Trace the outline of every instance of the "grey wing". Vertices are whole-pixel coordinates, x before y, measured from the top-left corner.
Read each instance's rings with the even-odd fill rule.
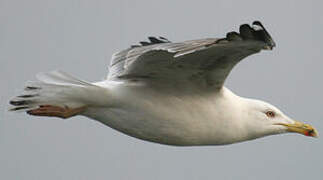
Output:
[[[150,37],[151,42],[141,42],[142,46],[136,46],[120,52],[114,55],[110,67],[110,72],[108,76],[108,80],[135,80],[148,82],[155,85],[172,86],[180,84],[182,87],[191,86],[210,88],[221,88],[226,78],[234,66],[242,59],[263,49],[271,49],[276,45],[263,26],[259,21],[255,21],[252,27],[246,24],[240,26],[240,32],[229,32],[225,38],[220,39],[212,38],[188,41],[177,43],[172,43],[165,39],[160,40]]]

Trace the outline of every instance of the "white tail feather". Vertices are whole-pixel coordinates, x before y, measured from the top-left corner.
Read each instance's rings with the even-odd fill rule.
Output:
[[[73,108],[84,106],[97,106],[104,105],[107,99],[101,97],[108,95],[108,89],[95,85],[85,81],[80,80],[66,73],[59,71],[55,71],[47,73],[41,73],[36,76],[39,81],[33,82],[28,83],[23,94],[14,98],[10,102],[11,106],[10,110],[15,111],[26,111],[37,108],[42,105],[51,105],[63,107],[67,106]]]

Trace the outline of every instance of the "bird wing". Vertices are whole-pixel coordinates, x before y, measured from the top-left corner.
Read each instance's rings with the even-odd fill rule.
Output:
[[[142,45],[136,45],[123,51],[114,54],[111,62],[108,80],[127,80],[142,81],[154,84],[163,84],[163,86],[173,86],[177,84],[209,88],[216,89],[220,89],[223,85],[226,78],[232,69],[239,61],[248,56],[259,52],[263,49],[271,50],[275,45],[274,41],[264,27],[259,21],[255,21],[252,25],[244,24],[240,26],[239,33],[235,32],[231,32],[227,33],[226,37],[221,39],[211,38],[197,40],[193,40],[177,43],[173,43],[162,37],[158,38],[153,37],[149,37],[150,42],[140,42]]]

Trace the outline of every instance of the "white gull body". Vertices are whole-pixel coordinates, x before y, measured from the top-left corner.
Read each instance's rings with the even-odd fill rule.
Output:
[[[226,37],[221,39],[212,38],[173,43],[162,37],[158,38],[150,37],[150,42],[141,42],[142,45],[138,45],[117,53],[113,57],[111,61],[110,70],[107,80],[94,83],[89,83],[75,78],[65,73],[59,71],[48,73],[43,73],[38,76],[39,82],[33,82],[25,88],[26,92],[9,102],[14,106],[11,110],[18,111],[25,111],[29,114],[41,116],[53,116],[67,118],[76,115],[83,115],[98,121],[112,128],[129,135],[140,139],[163,144],[182,146],[207,145],[218,145],[229,144],[253,139],[269,135],[290,132],[295,132],[310,136],[317,136],[316,130],[310,126],[290,119],[274,106],[262,101],[245,98],[237,96],[223,85],[232,68],[242,59],[263,49],[273,49],[275,43],[260,22],[256,21],[251,28],[248,24],[240,25],[240,33],[234,32],[228,33]]]
[[[130,87],[122,84],[114,85],[109,84],[105,87],[114,87],[112,91],[114,96],[120,104],[114,108],[89,108],[84,114],[128,135],[145,140],[164,144],[177,145],[213,145],[230,144],[236,142],[252,139],[270,134],[276,132],[277,128],[284,132],[285,128],[280,126],[266,129],[260,129],[252,120],[250,124],[249,111],[250,104],[258,102],[237,96],[228,89],[224,87],[220,92],[208,94],[198,93],[194,96],[163,94],[153,89],[146,88],[145,85]],[[269,109],[274,107],[267,104]],[[99,85],[105,86],[103,82]],[[285,121],[291,123],[292,121],[287,120]]]

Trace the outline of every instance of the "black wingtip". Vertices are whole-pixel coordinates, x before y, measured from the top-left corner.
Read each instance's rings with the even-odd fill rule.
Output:
[[[37,94],[27,94],[23,95],[20,95],[16,97],[23,98],[31,98],[39,95]]]
[[[150,43],[145,41],[141,41],[139,42],[142,46],[146,46],[151,44]]]
[[[276,46],[276,45],[274,41],[266,29],[262,24],[260,21],[254,21],[253,24],[254,27],[252,28],[255,30],[255,34],[258,40],[261,40],[263,41],[268,45],[263,48],[267,49],[274,49],[272,48]]]
[[[8,110],[11,111],[17,111],[31,108],[28,106],[18,106],[20,107],[15,107]]]
[[[242,40],[242,38],[239,33],[232,31],[234,32],[231,32],[227,33],[226,38],[228,41],[233,41]]]
[[[151,43],[158,44],[159,43],[163,43],[165,42],[155,37],[150,36],[150,37],[147,38],[149,39]]]
[[[239,30],[240,34],[243,39],[254,39],[255,37],[254,38],[254,34],[253,30],[254,31],[249,24],[244,24],[240,26]]]
[[[263,27],[262,23],[259,21],[257,20],[253,22],[252,25],[258,25],[262,27]]]
[[[148,39],[150,41],[144,41],[138,42],[141,44],[139,45],[132,45],[131,48],[137,48],[135,47],[145,46],[157,44],[164,43],[168,43],[172,42],[167,39],[161,36],[157,37],[149,36]]]
[[[249,24],[242,24],[239,29],[239,33],[233,31],[228,33],[227,34],[225,39],[229,41],[246,40],[254,40],[261,41],[265,43],[265,47],[264,45],[263,49],[273,49],[276,45],[272,38],[260,21],[257,20],[253,22],[251,27]]]
[[[11,100],[9,103],[14,106],[21,106],[30,104],[33,102],[30,100],[21,100],[17,101]]]
[[[42,88],[39,87],[27,86],[26,88],[25,86],[25,91],[34,90],[38,90]]]

